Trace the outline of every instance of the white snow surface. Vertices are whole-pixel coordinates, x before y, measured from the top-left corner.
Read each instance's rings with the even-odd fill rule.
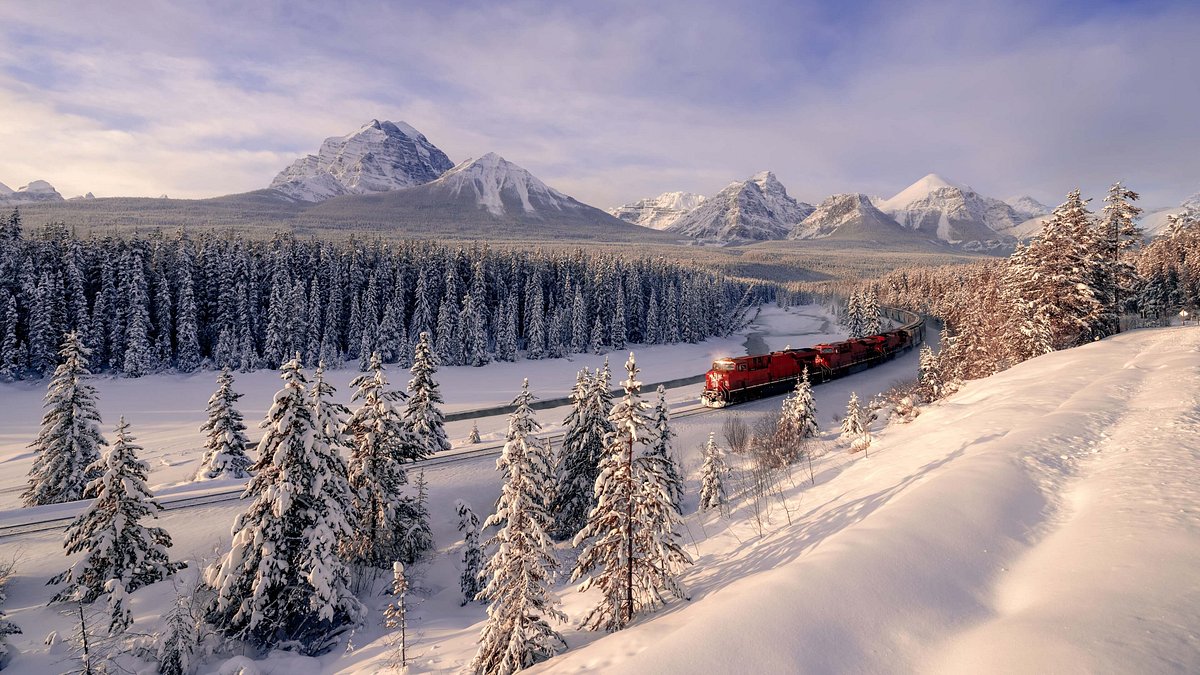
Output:
[[[62,195],[48,182],[44,180],[34,180],[14,191],[6,185],[0,182],[0,205],[16,205],[25,203],[57,201],[64,201]]]
[[[675,420],[675,451],[688,478],[684,539],[696,562],[682,577],[691,597],[644,616],[618,634],[593,633],[557,623],[571,650],[531,669],[530,673],[1061,672],[1200,672],[1200,536],[1200,450],[1193,441],[1200,429],[1200,328],[1139,330],[1073,350],[1050,354],[967,386],[907,424],[877,425],[868,458],[826,435],[812,486],[802,467],[785,479],[759,531],[748,500],[736,501],[729,517],[695,513],[701,445],[730,416],[753,416],[779,407],[780,397]],[[494,504],[500,482],[492,457],[428,470],[437,555],[413,568],[409,639],[410,673],[458,673],[470,662],[484,617],[483,605],[460,607],[457,580],[461,545],[452,504],[464,498],[482,517]],[[5,610],[26,632],[11,639],[19,653],[6,674],[67,670],[65,645],[43,646],[48,631],[69,635],[69,619],[44,606],[51,593],[44,580],[66,566],[59,533],[41,533],[2,541],[20,559]],[[202,443],[198,420],[215,374],[97,381],[106,422],[113,416],[112,402],[124,400],[138,432],[136,405],[145,405],[139,435],[158,476],[164,455],[147,437],[188,439],[197,454]],[[365,595],[373,614],[353,638],[354,648],[312,659],[278,652],[260,662],[229,654],[203,663],[199,673],[233,672],[245,664],[267,673],[373,673],[385,670],[392,647],[378,620],[387,596]],[[193,563],[228,544],[229,527],[242,505],[236,502],[165,513],[159,521],[176,538],[172,557]],[[21,481],[29,464],[22,455],[37,421],[25,417],[41,386],[13,384],[0,386],[0,468],[6,485]],[[915,351],[883,366],[814,388],[822,428],[830,429],[853,389],[863,400],[915,370]],[[767,308],[752,328],[773,348],[816,343],[828,317],[818,308]],[[168,581],[132,594],[136,631],[153,629],[173,591]],[[564,581],[575,555],[565,543],[557,548],[565,567],[556,589],[567,615],[577,620],[596,599]],[[653,382],[692,346],[637,349],[643,381]],[[534,367],[572,381],[578,361],[521,362],[503,378]],[[247,423],[259,417],[270,396],[244,386]],[[503,418],[489,418],[479,427],[489,441],[503,436]],[[452,394],[455,367],[442,370],[447,397],[485,398],[485,394]],[[674,405],[695,400],[699,385],[669,392]],[[489,367],[466,370],[478,384],[503,377]],[[553,430],[566,410],[537,411],[538,420]],[[470,429],[470,421],[450,425],[457,445]],[[706,355],[698,347],[686,357],[692,362]]]
[[[276,176],[270,187],[302,201],[317,202],[344,194],[363,194],[401,189],[430,182],[452,167],[452,163],[445,154],[413,127],[404,122],[371,120],[355,132],[343,136],[327,138],[316,155],[308,155],[299,159]]]
[[[433,183],[449,188],[451,195],[458,196],[464,193],[474,197],[477,204],[497,216],[503,216],[507,213],[503,195],[515,196],[525,214],[553,210],[561,211],[565,208],[577,208],[583,206],[570,197],[548,186],[525,169],[494,153],[488,153],[477,159],[469,159],[454,167]]]
[[[684,215],[693,210],[705,201],[705,196],[688,192],[676,191],[664,193],[655,197],[646,198],[608,210],[609,214],[631,223],[657,230],[664,230]]]

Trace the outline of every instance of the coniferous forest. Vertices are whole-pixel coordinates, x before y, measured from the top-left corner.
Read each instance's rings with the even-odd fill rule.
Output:
[[[354,362],[365,370],[374,351],[386,362],[408,367],[421,333],[428,331],[440,364],[481,366],[489,362],[559,357],[572,353],[623,348],[627,343],[658,344],[696,341],[727,332],[746,308],[771,299],[774,290],[666,260],[568,252],[494,250],[483,244],[459,247],[422,242],[300,240],[285,233],[268,240],[246,239],[235,233],[156,232],[124,238],[75,236],[63,225],[48,225],[34,233],[22,232],[20,213],[14,210],[0,229],[0,378],[42,378],[54,369],[63,334],[74,329],[91,352],[91,369],[135,377],[166,370],[275,368],[298,353],[303,364]]]

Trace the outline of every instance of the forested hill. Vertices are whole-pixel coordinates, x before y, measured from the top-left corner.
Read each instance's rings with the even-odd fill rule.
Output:
[[[772,284],[753,285],[693,266],[654,259],[556,252],[498,251],[482,246],[454,247],[425,242],[299,241],[285,234],[266,241],[204,232],[193,238],[185,234],[83,239],[74,237],[63,227],[48,227],[31,236],[9,219],[0,234],[0,377],[40,377],[53,369],[64,332],[78,330],[91,353],[91,368],[136,376],[168,369],[183,371],[224,366],[246,370],[276,366],[297,352],[307,364],[365,360],[377,350],[386,362],[407,366],[421,332],[430,332],[441,364],[482,365],[492,360],[538,359],[635,343],[653,344],[696,341],[728,331],[745,307],[773,298]]]

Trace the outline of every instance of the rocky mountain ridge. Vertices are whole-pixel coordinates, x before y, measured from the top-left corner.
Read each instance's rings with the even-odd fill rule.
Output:
[[[353,133],[325,139],[316,155],[311,154],[299,159],[276,176],[269,187],[300,201],[315,202],[346,194],[366,194],[414,187],[435,180],[454,166],[448,157],[415,128],[403,122],[372,120]]]

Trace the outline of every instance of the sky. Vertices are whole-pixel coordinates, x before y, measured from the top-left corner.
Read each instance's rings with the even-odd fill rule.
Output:
[[[372,119],[406,120],[457,162],[493,151],[529,170],[552,186],[602,209],[674,189],[712,195],[730,182],[772,169],[794,197],[813,202],[842,191],[890,196],[931,171],[1000,199],[1025,193],[1054,206],[1075,186],[1098,199],[1115,179],[1140,192],[1145,206],[1174,205],[1200,188],[1200,3],[1143,1],[879,1],[651,2],[463,1],[428,3],[280,0],[123,0],[119,2],[0,2],[0,181],[15,189],[34,179],[46,179],[65,195],[207,197],[262,188],[295,158],[317,151],[323,138],[350,133]]]

